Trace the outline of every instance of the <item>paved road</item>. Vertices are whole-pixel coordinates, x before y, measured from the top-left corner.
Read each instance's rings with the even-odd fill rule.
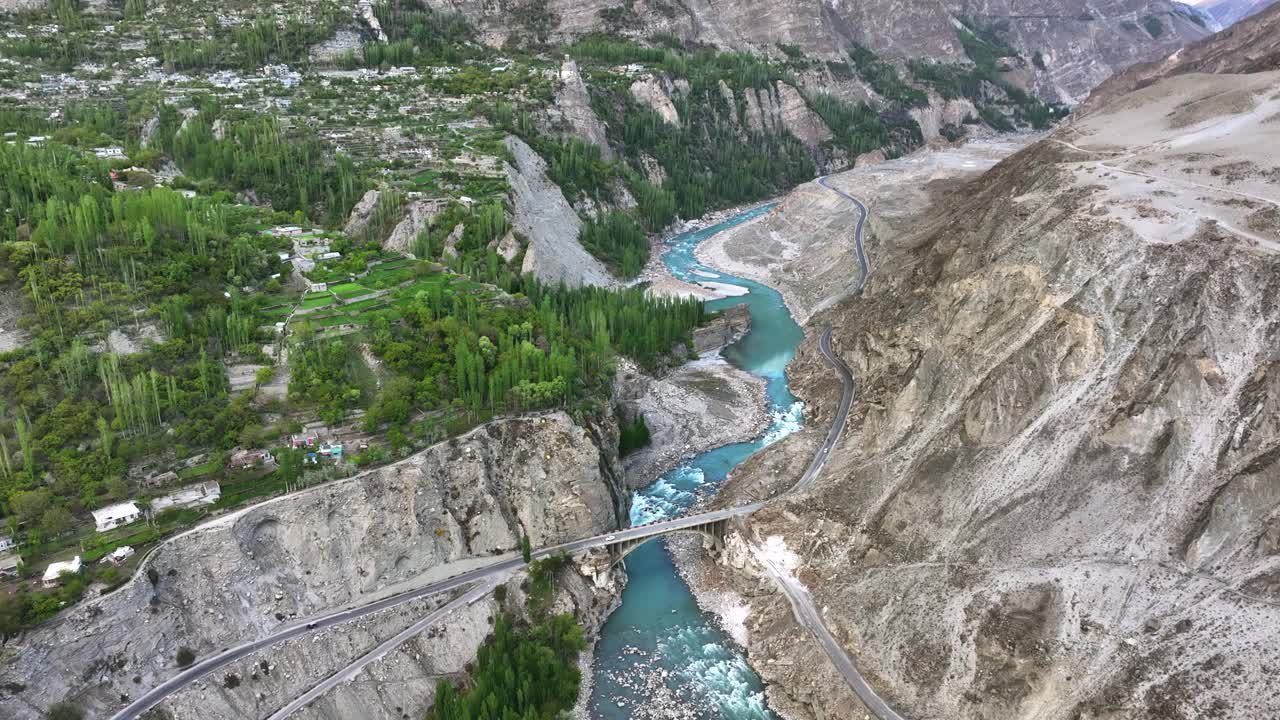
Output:
[[[441,593],[508,573],[525,565],[519,555],[502,559],[446,579],[354,608],[310,617],[275,631],[265,637],[229,648],[194,665],[141,696],[113,716],[111,720],[132,720],[158,704],[170,695],[231,663],[257,651],[316,630],[348,622],[417,599]],[[649,538],[711,522],[747,515],[764,506],[760,503],[732,508],[633,527],[540,549],[533,553],[534,558],[545,558],[562,552],[571,554],[628,540]]]
[[[469,591],[431,613],[344,668],[329,677],[269,717],[268,720],[282,720],[304,707],[337,685],[353,678],[369,664],[382,658],[401,644],[440,621],[461,607],[470,605],[488,595],[499,584],[506,580],[507,572],[492,575],[477,584]]]
[[[759,560],[775,583],[787,595],[797,622],[810,631],[840,674],[866,707],[880,720],[904,720],[874,690],[862,675],[844,649],[827,628],[821,614],[814,604],[807,588],[787,570],[776,566],[766,553],[756,552],[755,557]],[[819,338],[819,349],[824,358],[841,377],[843,387],[841,401],[826,440],[813,459],[807,471],[792,491],[808,491],[825,463],[829,453],[842,434],[854,396],[855,382],[851,371],[841,358],[831,351],[831,329],[829,325]],[[864,246],[864,232],[868,211],[863,202],[828,184],[826,176],[818,179],[820,184],[854,203],[861,213],[854,229],[855,246],[862,269],[862,277],[857,287],[860,294],[871,272]]]
[[[464,594],[463,599],[484,594],[500,578],[525,564],[519,556],[509,557],[438,582],[354,608],[315,616],[278,630],[265,637],[223,650],[162,683],[114,715],[111,720],[133,720],[177,691],[223,667],[254,652],[316,630],[343,623],[420,598],[434,595],[481,581],[486,581]],[[837,667],[865,704],[884,720],[903,720],[879,699],[826,628],[803,586],[784,574],[775,578],[791,600],[798,620],[813,633]],[[572,554],[625,541],[648,538],[720,520],[742,518],[765,506],[762,502],[618,530],[541,549],[533,553],[535,558],[545,558],[562,552]],[[842,379],[842,396],[827,437],[800,479],[789,492],[808,492],[821,472],[833,447],[840,440],[854,396],[855,384],[851,370],[831,348],[831,327],[826,327],[819,338],[819,351]],[[458,607],[456,599],[349,665],[273,715],[273,719],[283,718],[339,683],[351,678],[369,663]],[[858,288],[861,293],[871,271],[862,240],[868,212],[864,204],[846,193],[829,185],[825,176],[818,183],[856,204],[861,212],[853,233],[862,273]]]
[[[827,326],[819,337],[819,351],[840,377],[842,382],[842,393],[838,408],[824,443],[815,454],[801,479],[788,492],[807,492],[811,490],[814,482],[825,465],[830,452],[839,441],[844,429],[848,413],[854,399],[855,389],[854,377],[848,366],[839,356],[832,352],[831,345],[832,328]]]
[[[852,660],[827,628],[806,587],[787,571],[772,564],[767,556],[757,552],[756,557],[765,568],[767,572],[788,597],[795,617],[800,624],[811,632],[833,664],[866,707],[880,720],[905,720],[902,716],[893,710],[874,690],[857,669]]]
[[[828,184],[829,176],[823,176],[818,179],[819,184],[855,204],[858,208],[860,213],[854,229],[855,247],[861,268],[861,276],[858,287],[858,293],[862,292],[871,272],[869,261],[864,246],[864,236],[865,224],[869,215],[869,211],[861,201],[845,192]]]

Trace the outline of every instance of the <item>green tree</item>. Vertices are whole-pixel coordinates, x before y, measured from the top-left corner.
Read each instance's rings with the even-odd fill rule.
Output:
[[[17,492],[10,497],[10,507],[16,516],[23,522],[29,524],[35,524],[49,508],[51,497],[49,490],[43,489]]]
[[[522,558],[525,564],[532,562],[532,547],[528,535],[522,536],[520,545]]]
[[[49,538],[58,537],[74,526],[74,517],[65,507],[56,506],[48,509],[42,514],[40,522],[40,530]]]

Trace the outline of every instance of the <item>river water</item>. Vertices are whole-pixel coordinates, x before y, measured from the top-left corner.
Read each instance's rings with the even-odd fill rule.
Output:
[[[595,720],[649,720],[692,719],[763,720],[776,718],[766,705],[762,685],[742,654],[711,619],[704,616],[659,539],[641,547],[625,559],[628,581],[620,606],[604,625],[596,650],[590,712]],[[662,259],[673,276],[681,280],[718,282],[748,289],[748,294],[707,303],[712,311],[739,304],[747,304],[752,316],[751,332],[722,352],[730,363],[767,380],[767,402],[771,421],[764,435],[750,442],[723,446],[694,457],[634,495],[630,520],[633,525],[678,515],[724,480],[732,469],[756,451],[801,428],[802,406],[789,390],[784,371],[804,336],[777,291],[755,282],[721,273],[698,263],[693,254],[700,241],[772,210],[773,204],[747,211],[719,224],[672,237]]]

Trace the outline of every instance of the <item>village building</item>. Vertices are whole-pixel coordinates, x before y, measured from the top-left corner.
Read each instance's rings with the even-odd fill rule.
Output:
[[[143,485],[148,488],[156,488],[177,483],[180,478],[174,471],[167,471],[147,478],[143,481]]]
[[[13,537],[9,536],[0,536],[0,553],[6,552],[15,547],[16,543]]]
[[[21,559],[15,554],[5,554],[0,556],[0,577],[16,577],[18,574],[18,567]]]
[[[181,489],[171,494],[153,499],[150,504],[153,512],[160,512],[172,508],[188,508],[214,504],[221,498],[220,484],[215,481],[209,481]]]
[[[95,156],[101,159],[122,159],[127,158],[122,147],[101,147],[93,149]]]
[[[71,561],[57,562],[51,563],[46,569],[42,579],[42,582],[45,587],[54,587],[61,584],[63,575],[74,575],[80,573],[82,565],[81,557],[77,555]]]
[[[234,449],[229,462],[231,468],[240,468],[253,467],[261,465],[275,465],[275,459],[267,450],[255,449],[246,450],[242,449]]]
[[[105,558],[110,564],[118,566],[130,557],[135,554],[135,550],[130,546],[121,546],[117,548]]]
[[[135,522],[141,518],[141,511],[134,502],[130,501],[105,507],[92,512],[98,532],[103,532]]]

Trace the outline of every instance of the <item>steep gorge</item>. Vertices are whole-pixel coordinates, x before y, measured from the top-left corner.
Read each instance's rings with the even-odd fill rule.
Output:
[[[1280,382],[1280,255],[1280,227],[1274,221],[1280,174],[1276,117],[1280,77],[1273,72],[1247,75],[1188,75],[1155,81],[1010,158],[965,186],[935,189],[933,206],[910,222],[881,223],[871,206],[873,275],[865,293],[816,314],[810,326],[833,325],[837,348],[859,377],[858,403],[816,493],[757,512],[749,532],[759,539],[775,536],[798,555],[797,576],[808,585],[834,634],[855,657],[871,683],[907,717],[1132,718],[1260,718],[1278,714],[1274,636],[1280,629],[1276,519],[1280,501]],[[796,717],[844,717],[852,695],[828,669],[806,674],[826,658],[790,621],[790,607],[763,588],[748,556],[731,553],[735,585],[752,603],[752,659]],[[839,386],[809,340],[790,372],[817,425],[830,417]],[[744,466],[724,501],[768,486],[773,473],[792,471],[810,438],[799,437]],[[856,195],[861,188],[836,176],[837,185]]]

